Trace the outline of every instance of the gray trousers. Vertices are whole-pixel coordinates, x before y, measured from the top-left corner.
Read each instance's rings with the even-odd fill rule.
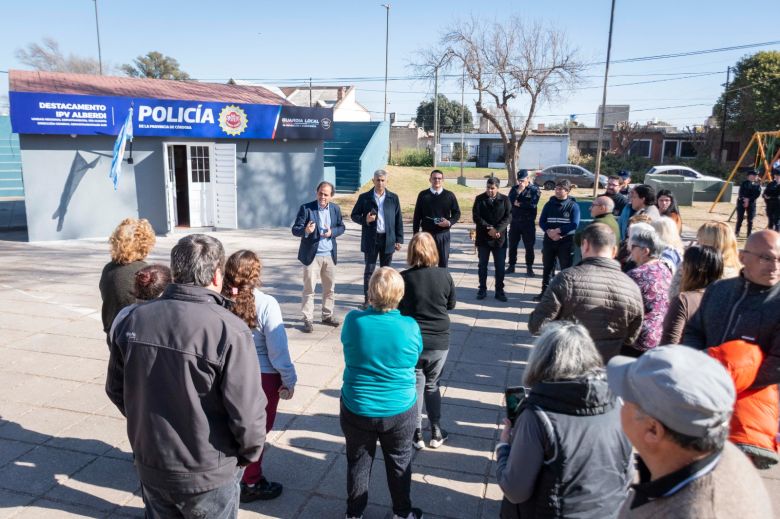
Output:
[[[417,411],[418,409],[416,429],[422,429],[422,411],[424,402],[430,424],[439,424],[441,416],[441,396],[439,387],[439,383],[447,357],[448,350],[424,350],[419,358],[416,369]]]
[[[220,487],[202,493],[188,494],[168,491],[141,485],[143,502],[145,506],[145,519],[169,519],[173,518],[192,519],[235,519],[238,515],[240,488],[239,483],[244,470],[236,467],[236,475],[234,480]]]

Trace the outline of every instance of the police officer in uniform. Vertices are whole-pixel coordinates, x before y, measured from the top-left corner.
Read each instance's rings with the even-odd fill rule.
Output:
[[[512,216],[509,234],[509,262],[506,273],[514,273],[517,259],[518,246],[521,238],[524,246],[527,277],[534,277],[533,265],[535,257],[534,250],[536,232],[535,221],[537,213],[537,206],[540,196],[540,189],[533,184],[526,169],[519,169],[516,184],[511,188],[508,195],[512,210]]]
[[[735,233],[738,238],[742,224],[746,212],[747,214],[747,235],[749,236],[752,232],[753,222],[756,212],[756,201],[761,194],[761,189],[760,184],[757,179],[759,174],[755,171],[750,171],[747,175],[747,180],[743,181],[739,187],[736,211],[737,211],[737,216]]]
[[[772,171],[772,179],[767,185],[764,190],[763,197],[765,201],[768,224],[768,229],[774,230],[780,232],[780,163]]]

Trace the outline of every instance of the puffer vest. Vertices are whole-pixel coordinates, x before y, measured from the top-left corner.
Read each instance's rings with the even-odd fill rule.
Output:
[[[523,412],[533,412],[539,420],[546,438],[544,464],[537,480],[533,498],[517,506],[519,518],[615,518],[627,495],[632,473],[631,447],[621,428],[618,404],[608,388],[605,373],[600,371],[581,379],[567,381],[538,383],[532,387]]]

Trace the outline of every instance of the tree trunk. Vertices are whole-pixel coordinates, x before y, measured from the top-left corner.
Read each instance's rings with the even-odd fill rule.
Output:
[[[519,143],[514,140],[507,143],[505,143],[505,161],[507,172],[507,186],[511,186],[514,185],[518,168],[519,153]]]

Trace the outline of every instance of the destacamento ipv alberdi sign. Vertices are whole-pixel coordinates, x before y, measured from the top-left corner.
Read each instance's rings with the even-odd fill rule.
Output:
[[[21,92],[11,91],[9,95],[12,130],[16,133],[32,134],[117,135],[130,107],[134,105],[133,130],[135,136],[257,139],[278,140],[327,140],[332,138],[332,108],[237,103],[231,102],[205,102],[182,100],[162,100],[156,99]]]

